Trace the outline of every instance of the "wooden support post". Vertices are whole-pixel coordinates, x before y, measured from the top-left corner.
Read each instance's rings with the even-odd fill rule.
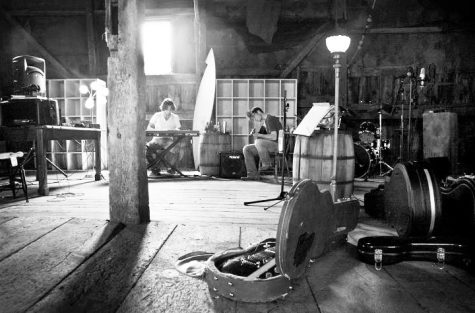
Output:
[[[203,72],[206,65],[205,60],[207,55],[206,46],[206,26],[205,19],[206,13],[202,6],[205,4],[199,0],[193,0],[194,6],[194,26],[195,48],[196,72],[196,87],[197,92]]]
[[[150,221],[148,186],[145,156],[145,114],[146,108],[144,98],[145,92],[145,81],[139,31],[144,17],[143,0],[118,0],[118,39],[117,50],[112,50],[108,62],[108,85],[110,90],[109,103],[108,129],[110,186],[109,197],[111,221],[129,224],[137,224]]]
[[[87,42],[88,46],[89,68],[89,73],[92,77],[96,77],[96,44],[95,40],[94,21],[94,13],[93,0],[88,0],[86,3],[86,20]]]

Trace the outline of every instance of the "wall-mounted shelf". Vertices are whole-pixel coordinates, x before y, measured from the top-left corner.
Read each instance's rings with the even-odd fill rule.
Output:
[[[247,118],[246,114],[252,107],[257,106],[261,107],[266,113],[279,117],[283,124],[283,112],[282,110],[284,95],[289,105],[286,116],[287,115],[286,125],[290,128],[295,127],[297,122],[297,79],[216,79],[216,119],[222,126],[225,122],[227,132],[231,134],[233,150],[241,150],[243,146],[249,143],[249,136],[250,130],[254,127],[252,122]]]

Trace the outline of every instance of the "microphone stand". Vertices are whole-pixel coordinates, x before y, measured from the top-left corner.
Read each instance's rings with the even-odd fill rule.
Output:
[[[410,161],[411,158],[411,129],[412,111],[412,107],[413,97],[412,93],[413,85],[412,87],[413,81],[413,77],[409,76],[410,81],[409,82],[409,100],[408,105],[409,103],[408,114],[408,122],[407,141],[407,156]]]
[[[287,117],[286,113],[289,106],[287,102],[286,96],[286,92],[284,93],[283,102],[283,133],[282,144],[283,148],[282,155],[281,178],[281,189],[280,193],[277,197],[269,199],[260,200],[244,202],[244,205],[247,206],[251,204],[266,202],[271,201],[277,201],[277,202],[263,209],[266,210],[274,206],[286,198],[288,193],[284,191],[285,172],[286,152],[286,135],[285,131],[286,127],[286,121]]]
[[[403,162],[403,157],[404,137],[404,100],[405,102],[404,95],[404,90],[403,93],[403,99],[401,99],[401,109],[400,124],[400,128],[401,134],[400,134],[399,153],[399,162]],[[403,81],[401,81],[401,84],[403,84]]]

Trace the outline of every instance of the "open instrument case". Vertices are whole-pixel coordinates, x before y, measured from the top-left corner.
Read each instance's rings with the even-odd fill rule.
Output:
[[[288,194],[282,209],[277,230],[276,239],[267,239],[246,249],[232,249],[217,253],[209,258],[206,265],[205,278],[212,296],[217,297],[222,296],[233,300],[249,302],[266,302],[285,297],[292,289],[292,281],[298,279],[304,275],[310,259],[319,257],[327,250],[333,239],[340,235],[344,235],[356,227],[359,211],[359,204],[357,200],[347,200],[334,203],[329,191],[319,192],[316,182],[306,179],[294,185]]]

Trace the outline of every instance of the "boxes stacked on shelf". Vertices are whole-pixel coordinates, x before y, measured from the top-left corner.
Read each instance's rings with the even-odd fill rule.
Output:
[[[216,118],[222,129],[225,124],[226,131],[232,135],[232,150],[241,150],[243,146],[249,143],[249,134],[253,126],[252,122],[247,118],[246,114],[252,107],[257,106],[261,107],[266,113],[279,117],[283,124],[283,101],[284,95],[289,106],[286,114],[287,116],[286,125],[290,128],[295,127],[297,123],[297,79],[217,79],[216,84]]]
[[[93,78],[91,79],[51,79],[47,81],[47,88],[49,97],[57,100],[61,114],[63,126],[86,126],[90,124],[99,124],[101,129],[101,155],[103,168],[107,168],[107,138],[106,105],[97,101],[92,109],[86,108],[86,104],[89,94],[81,94],[80,90],[80,86],[86,86],[91,90],[91,83],[97,81],[105,85],[105,81]],[[92,169],[94,165],[94,144],[92,140],[66,140],[64,141],[52,141],[50,149],[52,161],[62,169],[73,170],[85,170]]]

